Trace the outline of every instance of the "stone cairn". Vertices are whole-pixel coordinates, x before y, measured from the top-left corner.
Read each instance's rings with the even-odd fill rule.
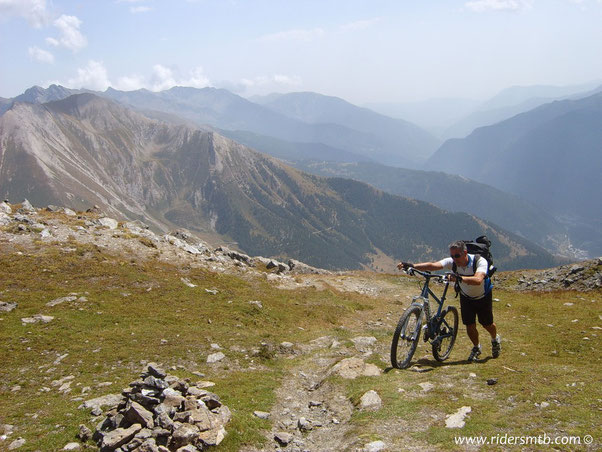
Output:
[[[168,374],[151,362],[139,380],[132,382],[122,394],[123,398],[120,404],[108,413],[105,419],[99,424],[93,437],[102,452],[108,451],[125,452],[192,452],[204,450],[211,446],[217,446],[223,439],[226,433],[225,426],[231,418],[231,413],[227,406],[223,405],[217,395]]]

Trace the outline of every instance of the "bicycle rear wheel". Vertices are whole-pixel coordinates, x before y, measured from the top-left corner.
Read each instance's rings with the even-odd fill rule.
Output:
[[[420,306],[410,306],[404,313],[400,319],[394,333],[391,348],[391,363],[394,368],[404,369],[408,367],[415,351],[419,340],[422,321],[421,317],[422,309]]]
[[[432,350],[434,358],[438,361],[443,361],[448,358],[455,343],[458,330],[458,310],[453,306],[448,306],[441,314],[436,330],[435,338],[432,344]]]

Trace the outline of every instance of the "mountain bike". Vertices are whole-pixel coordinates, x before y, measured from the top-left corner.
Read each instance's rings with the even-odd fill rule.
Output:
[[[417,275],[424,277],[425,281],[421,288],[421,294],[414,297],[411,304],[404,312],[399,321],[393,336],[391,347],[391,362],[393,367],[401,369],[408,367],[417,347],[422,332],[424,329],[423,338],[425,342],[430,341],[434,358],[441,362],[448,358],[454,345],[458,330],[458,310],[453,306],[448,306],[443,310],[443,306],[450,282],[449,276],[453,273],[441,275],[420,271],[414,268],[409,268],[406,273],[412,276]],[[429,286],[432,279],[445,283],[443,293],[440,298],[435,295]],[[437,302],[438,306],[436,313],[432,316],[429,295]],[[423,317],[425,322],[423,327]]]

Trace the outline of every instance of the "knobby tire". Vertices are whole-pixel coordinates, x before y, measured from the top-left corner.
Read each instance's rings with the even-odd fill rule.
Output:
[[[432,350],[434,358],[438,361],[443,361],[448,358],[455,343],[458,331],[458,310],[453,306],[448,306],[442,313],[436,329],[436,333],[435,338],[432,344]]]
[[[394,333],[391,348],[391,363],[394,368],[403,369],[409,367],[410,362],[415,352],[420,336],[422,320],[422,308],[419,306],[410,306],[404,313],[400,319]]]

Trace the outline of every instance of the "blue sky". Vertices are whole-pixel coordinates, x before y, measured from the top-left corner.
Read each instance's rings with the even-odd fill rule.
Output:
[[[602,0],[230,0],[0,0],[0,97],[14,97],[33,85],[47,86],[54,82],[68,87],[104,90],[109,86],[125,90],[144,88],[161,91],[175,85],[225,88],[244,96],[274,92],[311,91],[341,97],[354,103],[411,101],[443,97],[485,99],[512,85],[570,85],[602,80]]]

